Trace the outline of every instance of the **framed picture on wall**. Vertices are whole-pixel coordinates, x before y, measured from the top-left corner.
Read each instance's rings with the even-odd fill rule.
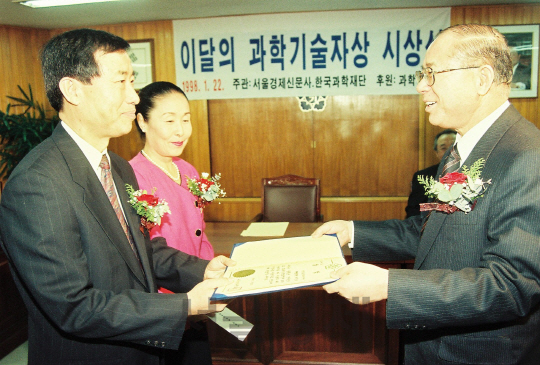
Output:
[[[138,90],[151,83],[155,80],[154,53],[153,46],[153,39],[146,39],[144,40],[140,40],[128,41],[130,45],[130,49],[128,50],[128,54],[132,62],[135,78],[134,86],[136,90]]]
[[[514,68],[514,73],[511,85],[511,89],[510,98],[530,98],[537,97],[538,81],[538,61],[539,31],[540,25],[535,24],[531,25],[523,25],[493,26],[505,36],[511,49],[511,55]]]

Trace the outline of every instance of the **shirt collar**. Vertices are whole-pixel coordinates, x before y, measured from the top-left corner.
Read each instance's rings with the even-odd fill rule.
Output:
[[[455,143],[459,152],[460,157],[461,161],[461,166],[468,157],[478,142],[486,132],[510,105],[510,103],[507,99],[502,105],[468,131],[463,137],[458,133],[456,136],[456,141]]]
[[[101,175],[101,169],[99,166],[103,154],[106,154],[110,162],[110,158],[106,149],[101,152],[99,151],[87,142],[81,137],[70,127],[66,123],[62,121],[62,126],[66,131],[72,138],[79,147],[89,162],[92,168],[99,179]]]

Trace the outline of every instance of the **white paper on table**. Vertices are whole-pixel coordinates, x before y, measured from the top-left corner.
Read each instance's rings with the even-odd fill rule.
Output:
[[[309,236],[248,242],[235,244],[231,253],[231,259],[235,260],[237,264],[226,269],[224,277],[231,279],[231,283],[223,287],[217,288],[211,299],[217,300],[249,295],[267,293],[317,285],[323,285],[335,281],[331,276],[332,272],[346,265],[344,257],[338,240],[335,235],[326,235],[316,239]]]
[[[241,233],[241,236],[264,236],[269,237],[273,236],[280,237],[284,236],[289,223],[287,222],[254,222],[249,225],[249,227]]]
[[[239,341],[244,341],[247,336],[250,332],[254,325],[252,324],[231,310],[226,307],[223,311],[214,313],[207,315],[209,319],[236,337]]]

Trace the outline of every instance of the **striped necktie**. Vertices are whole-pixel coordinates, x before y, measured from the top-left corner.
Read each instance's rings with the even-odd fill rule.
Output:
[[[454,144],[451,150],[449,155],[448,155],[444,166],[442,171],[441,176],[457,171],[459,168],[461,159],[456,145]]]
[[[120,207],[117,194],[114,187],[109,161],[106,154],[103,154],[102,159],[100,163],[101,173],[101,182],[104,189],[110,201],[112,206],[128,240],[133,251],[138,259],[138,255],[128,228],[128,226],[123,213]]]

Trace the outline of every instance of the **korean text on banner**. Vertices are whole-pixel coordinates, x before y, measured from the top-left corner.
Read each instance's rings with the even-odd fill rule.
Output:
[[[416,94],[415,71],[419,70],[426,51],[439,31],[450,25],[450,8],[361,10],[257,15],[184,20],[173,20],[175,57],[177,84],[182,87],[190,99],[214,99],[301,96],[319,96],[369,94]]]

